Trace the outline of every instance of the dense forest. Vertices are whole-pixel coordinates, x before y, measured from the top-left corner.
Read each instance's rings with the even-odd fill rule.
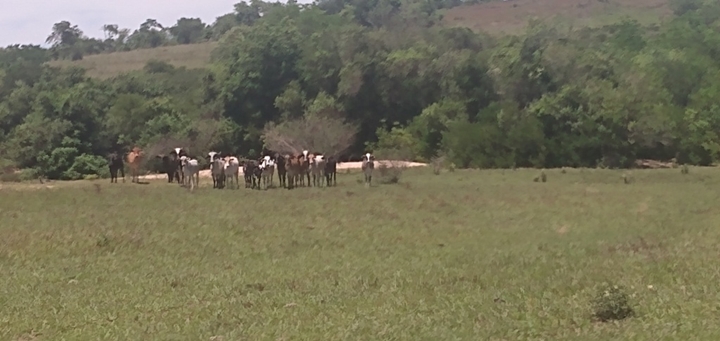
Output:
[[[16,44],[0,50],[0,167],[20,171],[23,177],[43,176],[52,179],[76,179],[105,172],[105,157],[110,151],[129,150],[135,144],[152,151],[180,144],[195,150],[216,149],[256,158],[263,149],[262,132],[267,125],[331,110],[359,128],[356,141],[344,157],[366,151],[392,151],[406,159],[429,160],[439,155],[459,167],[628,167],[638,158],[668,160],[675,157],[679,163],[707,165],[720,158],[720,3],[716,1],[680,0],[673,2],[674,16],[659,25],[644,26],[632,20],[597,28],[568,29],[549,22],[532,22],[521,35],[494,37],[462,27],[440,25],[441,9],[461,5],[453,2],[402,0],[327,0],[311,5],[254,2],[235,4],[235,10],[209,26],[196,19],[182,18],[169,29],[150,19],[132,33],[107,24],[107,40],[86,39],[79,28],[65,21],[54,25],[48,38],[51,48]],[[52,68],[45,63],[54,58],[80,58],[84,55],[164,45],[193,43],[215,39],[218,43],[208,69],[189,70],[153,60],[142,70],[105,80],[91,79],[82,68]]]

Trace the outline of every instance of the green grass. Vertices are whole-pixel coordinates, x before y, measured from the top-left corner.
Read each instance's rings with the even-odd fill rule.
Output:
[[[161,47],[149,49],[142,49],[130,51],[86,56],[81,60],[77,61],[62,60],[49,62],[49,65],[60,67],[75,66],[83,67],[87,70],[89,76],[101,79],[109,78],[132,71],[140,70],[151,60],[158,60],[167,62],[177,67],[185,67],[189,69],[205,68],[209,64],[212,51],[217,43],[213,42],[206,43]]]
[[[199,189],[193,193],[158,180],[148,185],[110,184],[103,180],[42,185],[10,184],[0,188],[0,340],[12,340],[37,334],[40,340],[620,340],[716,340],[720,335],[720,325],[715,323],[720,295],[717,260],[720,216],[719,199],[720,172],[711,168],[692,168],[687,176],[678,170],[633,171],[632,184],[624,184],[619,170],[547,170],[548,182],[532,182],[538,170],[457,171],[436,176],[428,169],[407,170],[398,184],[363,188],[357,174],[340,174],[337,188],[256,191]],[[597,290],[605,281],[625,286],[637,316],[620,322],[602,324],[591,319],[590,304]]]

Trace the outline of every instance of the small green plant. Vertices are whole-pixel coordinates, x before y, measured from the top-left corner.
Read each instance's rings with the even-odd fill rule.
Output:
[[[625,184],[629,184],[633,182],[633,179],[632,174],[628,173],[623,173],[622,177],[623,181]]]
[[[547,177],[544,171],[541,171],[540,174],[533,179],[534,182],[541,182],[545,183],[547,181]]]
[[[688,174],[689,174],[689,167],[686,165],[682,165],[681,170],[681,174],[685,175]]]
[[[634,310],[630,304],[628,295],[625,293],[624,288],[617,285],[608,284],[604,284],[599,290],[592,303],[593,316],[603,322],[615,320],[621,320],[634,316]]]

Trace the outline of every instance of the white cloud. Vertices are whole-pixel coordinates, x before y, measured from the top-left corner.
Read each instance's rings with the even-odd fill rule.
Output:
[[[210,24],[219,16],[233,11],[233,5],[241,0],[127,0],[121,1],[99,0],[0,0],[2,7],[0,14],[0,47],[15,44],[39,44],[43,45],[46,38],[51,32],[53,24],[65,20],[77,26],[89,37],[103,37],[101,27],[105,24],[116,24],[123,28],[137,29],[146,19],[152,18],[166,26],[172,26],[180,17],[199,17],[206,23]]]

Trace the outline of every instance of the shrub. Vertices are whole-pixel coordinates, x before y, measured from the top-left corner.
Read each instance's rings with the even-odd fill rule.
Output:
[[[376,167],[378,176],[378,182],[382,184],[395,184],[399,183],[402,174],[406,169],[407,167],[398,163],[394,161],[387,161],[380,164]]]
[[[84,178],[88,175],[93,175],[99,177],[109,177],[109,170],[107,167],[107,160],[101,156],[86,154],[82,154],[75,158],[74,163],[68,171],[68,177],[77,179]]]
[[[432,160],[433,172],[435,175],[439,175],[444,167],[444,166],[446,162],[446,157],[443,155],[439,155],[441,156],[434,157]]]
[[[382,184],[397,184],[400,180],[402,174],[407,168],[405,162],[412,159],[412,151],[408,148],[398,148],[394,149],[385,149],[379,150],[374,153],[378,160],[383,160],[382,164],[376,161],[376,166],[375,166],[378,182]]]
[[[13,172],[11,173],[4,173],[0,174],[0,182],[22,182],[21,173],[16,172]]]
[[[592,303],[593,316],[599,320],[604,322],[614,320],[622,320],[634,315],[634,311],[630,304],[629,299],[623,288],[617,285],[604,284],[600,289]]]

